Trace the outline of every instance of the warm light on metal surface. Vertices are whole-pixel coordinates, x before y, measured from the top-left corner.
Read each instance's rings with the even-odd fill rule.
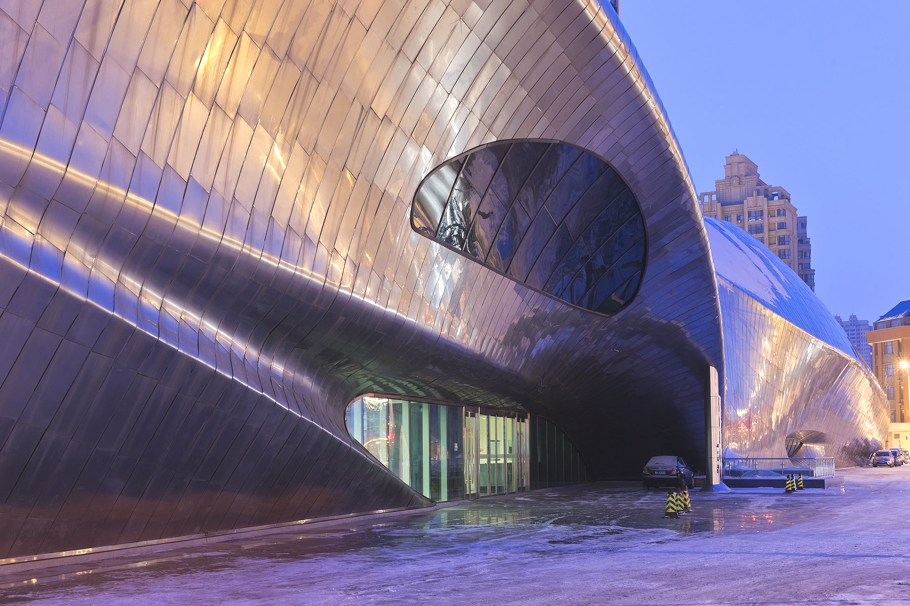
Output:
[[[606,477],[640,470],[640,453],[672,448],[694,461],[702,456],[706,371],[717,367],[721,385],[748,393],[729,408],[744,423],[760,411],[771,419],[752,438],[770,448],[795,410],[776,403],[802,396],[788,381],[782,396],[770,395],[783,370],[798,368],[804,393],[836,395],[833,407],[816,395],[803,412],[849,420],[855,398],[868,395],[849,358],[797,316],[719,282],[685,162],[652,82],[614,12],[596,2],[561,0],[545,6],[518,1],[437,5],[421,0],[404,12],[380,2],[147,2],[122,11],[119,3],[77,3],[63,14],[56,3],[22,3],[12,12],[0,7],[0,294],[0,559],[88,549],[369,511],[425,506],[429,502],[374,462],[344,429],[345,405],[368,392],[500,408],[524,408],[569,434],[593,476]],[[528,139],[564,142],[612,166],[637,201],[647,244],[638,292],[610,317],[569,306],[412,231],[411,204],[422,180],[444,162],[487,143]],[[720,306],[725,296],[756,320],[742,355]],[[866,439],[881,430],[877,416],[853,415],[854,435]],[[823,364],[817,383],[806,374],[813,360]],[[724,353],[739,366],[725,379]]]

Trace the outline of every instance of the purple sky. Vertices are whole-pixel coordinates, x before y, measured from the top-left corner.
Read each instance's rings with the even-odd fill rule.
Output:
[[[799,213],[808,216],[818,295],[832,313],[874,321],[901,300],[910,299],[910,162],[910,41],[910,1],[898,0],[869,2],[823,1],[734,1],[622,0],[622,20],[654,82],[679,139],[698,191],[714,190],[714,180],[723,177],[724,156],[736,149],[756,162],[764,182],[787,188]]]

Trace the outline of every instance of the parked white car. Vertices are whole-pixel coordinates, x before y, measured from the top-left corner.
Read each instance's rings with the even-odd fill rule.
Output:
[[[873,467],[883,466],[894,467],[896,463],[894,453],[890,450],[879,450],[872,455],[870,461]]]

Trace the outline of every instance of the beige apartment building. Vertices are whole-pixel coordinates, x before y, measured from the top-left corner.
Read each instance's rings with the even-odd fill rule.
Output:
[[[910,391],[907,386],[910,381],[910,300],[900,303],[874,322],[873,329],[865,333],[867,340],[872,347],[873,370],[886,395],[890,410],[892,423],[910,423]]]
[[[699,199],[703,215],[733,223],[744,229],[767,246],[811,287],[815,291],[815,271],[812,265],[810,240],[807,234],[807,217],[798,215],[789,193],[782,187],[769,185],[761,180],[756,164],[746,156],[736,152],[726,157],[725,178],[716,181],[716,191],[699,193]]]

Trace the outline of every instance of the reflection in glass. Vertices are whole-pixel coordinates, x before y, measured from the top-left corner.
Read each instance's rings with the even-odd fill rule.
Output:
[[[513,447],[519,427],[525,434],[528,420],[502,416],[508,412],[479,415],[462,407],[381,397],[364,396],[351,404],[346,411],[346,423],[351,436],[362,444],[371,455],[415,490],[437,502],[462,499],[466,497],[512,492],[528,489],[527,474],[521,475],[526,481],[506,483],[506,478],[513,474],[515,465]],[[482,419],[482,426],[477,426],[478,419]]]
[[[517,141],[509,145],[507,154],[492,182],[490,187],[506,205],[511,206],[516,199],[522,187],[531,174],[540,159],[552,144],[529,141]]]
[[[465,250],[470,255],[479,259],[487,259],[487,264],[497,269],[501,267],[491,259],[487,258],[490,247],[509,209],[506,205],[502,203],[492,191],[488,190],[480,204],[474,223],[471,228]]]
[[[529,422],[530,472],[530,483],[531,489],[547,488],[591,481],[584,462],[579,453],[563,431],[547,420],[533,415]]]
[[[604,314],[615,313],[631,300],[641,281],[645,264],[645,227],[638,204],[624,181],[608,164],[596,156],[572,145],[545,141],[521,140],[493,143],[446,162],[429,175],[419,187],[412,208],[412,226],[418,232],[458,250],[520,282],[575,305]]]
[[[571,247],[554,270],[544,288],[546,292],[554,293],[561,298],[575,273],[580,270],[590,257],[583,241],[578,239]]]
[[[496,245],[490,252],[488,257],[495,257],[497,268],[508,268],[517,245],[521,243],[523,235],[527,232],[531,224],[531,219],[520,205],[513,205],[510,210],[497,235]]]
[[[569,145],[554,144],[550,146],[528,178],[517,199],[529,215],[536,216],[545,202],[549,204],[551,200],[558,205],[575,199],[558,188],[561,183],[568,183],[580,181],[570,172],[569,176],[566,171],[577,170],[572,164],[583,166],[584,162],[576,162],[583,152],[579,149]]]
[[[557,265],[561,261],[571,248],[574,242],[566,225],[562,224],[557,229],[541,253],[532,270],[528,275],[527,282],[529,286],[546,291],[545,286]]]
[[[513,256],[509,268],[509,274],[523,282],[527,282],[527,276],[533,265],[537,260],[541,252],[540,248],[534,244],[549,240],[555,232],[557,227],[545,209],[533,222],[530,227],[531,231],[522,241],[519,248]]]
[[[452,191],[450,200],[445,209],[439,229],[439,237],[456,248],[461,248],[466,240],[467,232],[473,213],[472,205],[475,201],[472,197],[472,188],[459,179]]]
[[[413,228],[419,233],[430,238],[435,238],[436,232],[436,226],[438,221],[434,222],[434,220],[430,218],[425,207],[416,205],[413,207],[412,224]]]
[[[612,207],[617,194],[624,195],[628,190],[623,187],[622,180],[616,172],[611,170],[606,170],[601,175],[587,190],[579,201],[574,206],[566,217],[564,223],[569,229],[573,239],[578,238],[603,211],[603,203],[607,200]],[[548,207],[552,207],[555,203],[555,199],[553,204],[548,200]]]
[[[351,403],[346,412],[346,423],[349,432],[374,458],[416,491],[437,502],[524,491],[535,481],[542,487],[590,481],[578,454],[563,433],[551,423],[511,411],[483,409],[382,397],[364,396]],[[538,430],[553,434],[537,435]]]
[[[490,466],[491,462],[490,457],[489,420],[489,416],[484,414],[478,416],[479,426],[479,431],[478,435],[479,439],[478,449],[478,453],[480,484],[480,496],[486,496],[491,494],[490,487],[491,483],[490,472]]]
[[[471,498],[479,495],[478,447],[478,415],[476,411],[471,411],[465,410],[464,453],[465,463],[464,467],[465,481],[465,489],[466,497]]]
[[[546,207],[555,220],[559,222],[563,221],[569,212],[578,202],[583,200],[583,196],[600,177],[603,172],[615,173],[608,165],[591,154],[582,153],[551,193],[547,192]],[[584,202],[588,204],[592,204],[597,207],[609,201],[611,194],[615,196],[615,192],[609,192],[607,196]],[[626,190],[624,183],[619,179],[619,190]]]
[[[416,215],[419,219],[419,225],[427,227],[435,233],[442,217],[446,202],[449,198],[452,187],[462,164],[459,160],[442,166],[429,177],[421,186],[417,193],[416,205],[421,211]],[[418,221],[414,220],[414,225],[418,228]]]

